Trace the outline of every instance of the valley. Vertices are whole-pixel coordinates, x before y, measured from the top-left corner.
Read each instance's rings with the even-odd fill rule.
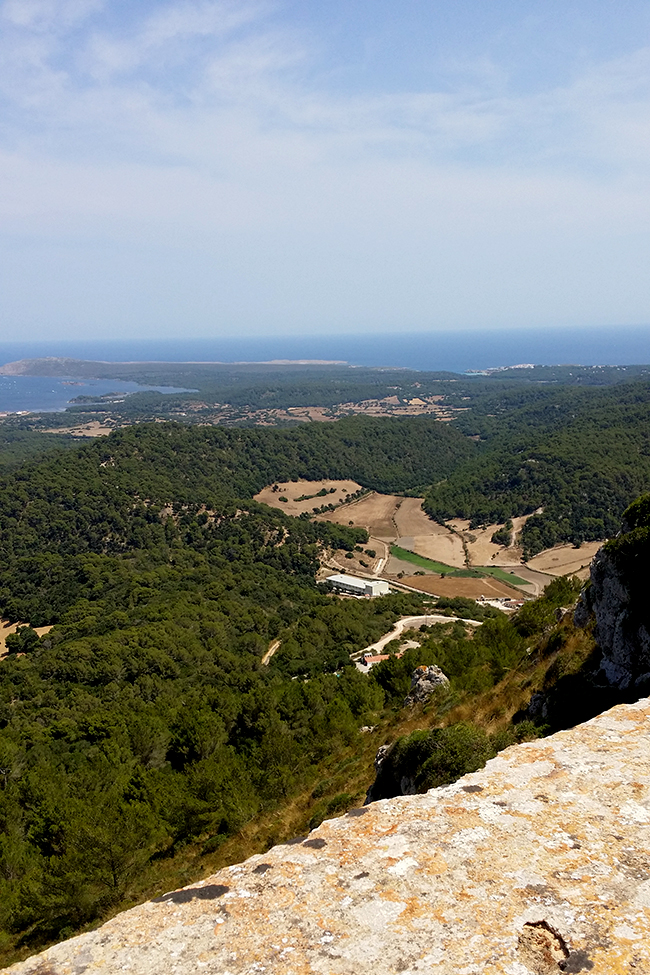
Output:
[[[471,530],[469,520],[452,519],[443,526],[434,522],[423,509],[424,498],[387,495],[374,491],[365,491],[357,482],[328,480],[314,481],[298,480],[269,485],[255,495],[255,500],[293,515],[310,515],[314,520],[362,528],[368,532],[368,544],[360,551],[332,553],[327,563],[332,569],[375,576],[435,595],[479,597],[512,597],[537,595],[552,578],[568,573],[586,579],[591,559],[604,540],[584,543],[577,549],[573,546],[557,546],[522,564],[523,550],[517,543],[517,536],[530,516],[514,518],[510,545],[499,545],[491,540],[493,535],[504,528],[504,524],[494,524]],[[471,569],[476,578],[461,575]],[[422,558],[409,561],[409,553]],[[414,575],[414,561],[421,574]]]

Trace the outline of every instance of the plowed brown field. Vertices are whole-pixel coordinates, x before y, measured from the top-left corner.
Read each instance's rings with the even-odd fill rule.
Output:
[[[583,543],[578,550],[572,545],[565,545],[557,546],[542,553],[529,560],[528,564],[530,568],[556,576],[567,574],[577,574],[585,578],[587,578],[589,565],[594,556],[603,543],[600,541]]]
[[[366,528],[371,536],[392,540],[396,538],[398,533],[393,519],[398,505],[403,499],[390,495],[373,493],[360,500],[344,506],[334,511],[318,516],[318,520],[326,520],[340,524],[347,525],[351,522],[354,526]]]
[[[521,592],[489,577],[478,579],[469,578],[443,577],[432,575],[425,576],[405,576],[400,581],[404,584],[434,595],[451,597],[462,596],[473,599],[483,596],[487,598],[501,597],[514,598],[521,598]]]

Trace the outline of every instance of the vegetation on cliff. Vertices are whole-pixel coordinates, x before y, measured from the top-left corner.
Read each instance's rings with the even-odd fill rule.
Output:
[[[463,698],[488,697],[490,690],[510,672],[525,673],[532,665],[550,666],[550,657],[556,655],[566,641],[562,632],[556,626],[561,608],[574,603],[582,585],[576,578],[562,577],[550,583],[540,598],[525,604],[519,612],[509,618],[502,615],[487,621],[473,634],[466,633],[458,624],[451,631],[444,625],[433,626],[419,649],[407,651],[401,659],[391,658],[374,668],[374,678],[384,690],[388,704],[399,707],[409,689],[412,674],[416,666],[437,664],[449,679],[449,685],[439,690],[427,710],[435,723]],[[522,711],[518,723],[491,732],[469,720],[454,721],[447,727],[420,728],[394,742],[383,758],[368,796],[373,800],[388,798],[408,792],[417,793],[450,782],[481,767],[503,747],[544,733],[550,722],[532,723]]]

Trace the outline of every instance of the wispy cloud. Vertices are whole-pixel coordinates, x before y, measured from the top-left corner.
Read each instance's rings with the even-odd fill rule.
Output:
[[[7,0],[0,10],[6,26],[0,83],[7,107],[5,138],[46,131],[57,133],[62,146],[83,136],[85,127],[102,133],[101,143],[109,150],[113,138],[128,156],[124,132],[130,129],[134,152],[158,147],[165,157],[165,132],[175,153],[174,126],[184,137],[192,127],[214,127],[235,111],[258,131],[261,149],[270,131],[294,141],[298,133],[310,144],[341,150],[404,154],[450,162],[497,165],[548,166],[554,161],[617,165],[648,157],[641,150],[650,118],[650,48],[634,51],[624,58],[592,67],[570,85],[526,96],[508,89],[506,72],[486,60],[456,65],[454,89],[365,95],[361,92],[334,93],[307,80],[316,56],[303,36],[275,24],[271,6],[255,3],[202,0],[154,5],[149,14],[127,25],[113,23],[100,0]],[[187,158],[199,158],[208,151],[205,139],[186,141]]]
[[[27,29],[37,32],[61,34],[83,22],[90,16],[103,8],[106,0],[5,0],[2,6],[2,15],[6,22],[15,27]]]
[[[282,6],[238,0],[187,0],[145,3],[120,20],[110,0],[6,0],[0,7],[0,97],[3,103],[0,137],[0,211],[5,233],[52,242],[103,240],[114,246],[168,246],[167,265],[180,246],[189,255],[200,247],[215,267],[228,267],[229,309],[248,307],[241,320],[251,324],[251,300],[240,295],[257,287],[276,321],[299,322],[309,304],[298,285],[291,300],[292,269],[328,300],[331,317],[353,307],[362,324],[375,320],[383,300],[389,318],[408,300],[411,328],[427,324],[426,307],[465,322],[481,313],[482,298],[508,321],[521,317],[532,289],[552,315],[568,297],[563,268],[575,267],[575,279],[593,283],[597,293],[582,305],[594,313],[612,279],[595,270],[598,261],[612,261],[607,240],[643,236],[650,212],[647,145],[650,134],[650,49],[630,50],[626,56],[584,68],[570,83],[527,94],[513,89],[506,68],[484,57],[450,66],[451,84],[432,90],[368,92],[328,87],[322,46],[281,18]],[[637,283],[628,316],[649,305],[646,286]],[[361,316],[359,291],[366,297],[366,317]],[[460,287],[461,276],[473,276],[473,286]],[[520,282],[503,298],[509,280]]]

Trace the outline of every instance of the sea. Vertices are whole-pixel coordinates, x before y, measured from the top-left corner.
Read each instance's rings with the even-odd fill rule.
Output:
[[[277,360],[312,360],[343,361],[355,366],[395,367],[429,371],[449,371],[457,373],[523,364],[629,365],[650,363],[650,325],[599,328],[483,329],[456,331],[355,333],[322,335],[268,335],[256,337],[210,337],[181,339],[137,340],[0,342],[0,364],[27,358],[58,356],[101,361],[232,362],[259,362]],[[172,387],[145,387],[129,382],[86,380],[79,386],[68,385],[66,380],[41,377],[0,377],[0,412],[39,412],[64,410],[74,396],[153,389],[172,392]]]

